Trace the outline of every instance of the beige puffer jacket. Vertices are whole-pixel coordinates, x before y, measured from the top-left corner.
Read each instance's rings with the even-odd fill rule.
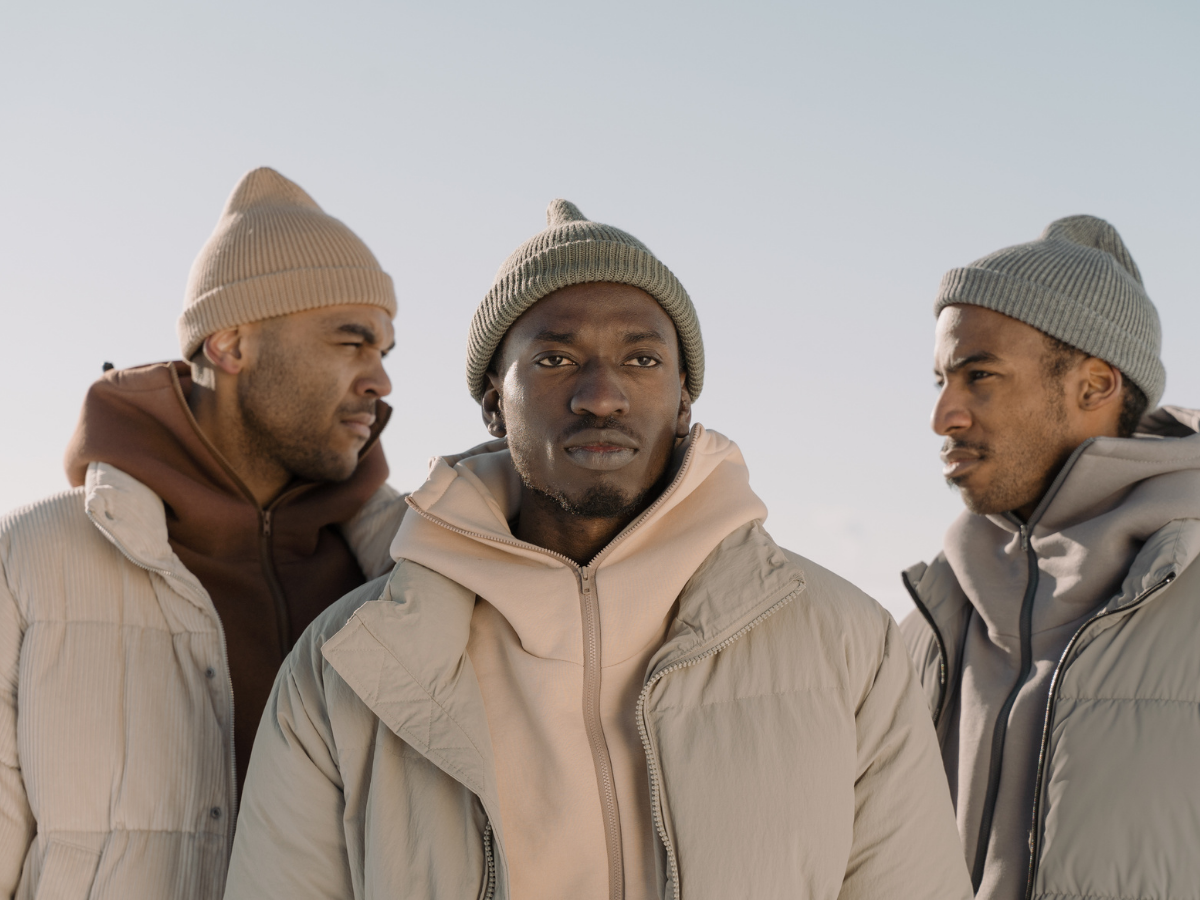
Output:
[[[234,792],[231,690],[220,623],[206,591],[170,550],[162,501],[147,487],[111,465],[92,463],[84,485],[0,518],[0,896],[29,900],[160,900],[214,900],[222,894],[233,829]],[[362,569],[372,578],[391,565],[387,547],[405,508],[396,491],[384,485],[344,531]]]
[[[703,562],[683,590],[666,641],[650,660],[637,710],[647,762],[656,841],[657,896],[675,898],[966,898],[971,896],[931,723],[894,622],[876,603],[838,577],[778,547],[756,521],[734,530]],[[258,733],[241,811],[226,896],[228,900],[328,898],[509,898],[510,890],[492,747],[480,686],[466,648],[476,596],[460,584],[404,559],[391,574],[350,594],[315,621],[283,666]]]
[[[1137,439],[1099,438],[1083,444],[1067,463],[1026,526],[999,521],[991,542],[978,539],[987,523],[974,516],[976,570],[962,563],[962,548],[903,573],[918,609],[901,625],[942,742],[953,748],[961,709],[977,694],[983,666],[964,664],[981,619],[996,612],[972,603],[964,584],[979,592],[979,570],[998,571],[1009,558],[1030,560],[1005,584],[994,578],[983,585],[993,606],[1009,601],[1012,619],[1022,616],[1021,655],[1029,661],[1024,682],[1003,684],[1017,699],[1005,721],[1008,730],[995,776],[1000,784],[991,833],[965,816],[960,787],[959,810],[967,858],[984,872],[980,895],[1046,900],[1124,899],[1167,900],[1200,897],[1200,654],[1195,646],[1200,627],[1200,506],[1196,505],[1195,473],[1200,464],[1200,412],[1165,407],[1145,418]],[[1012,739],[1025,697],[1037,701],[1029,743]],[[1060,608],[1070,601],[1081,614],[1064,629],[1039,626],[1054,614],[1065,620],[1076,616]],[[1036,656],[1038,640],[1062,634],[1049,660]],[[1071,595],[1079,585],[1092,588],[1089,606]],[[977,750],[981,760],[996,759],[993,740]],[[1113,536],[1130,540],[1129,556],[1114,548]],[[1003,830],[997,823],[1014,820],[1013,810],[1021,811],[1015,825]],[[964,533],[961,519],[946,538]],[[994,864],[1004,877],[988,882]]]

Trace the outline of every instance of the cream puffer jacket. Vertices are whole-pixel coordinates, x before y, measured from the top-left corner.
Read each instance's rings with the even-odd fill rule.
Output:
[[[26,900],[160,900],[214,900],[222,895],[236,807],[232,731],[232,695],[221,626],[207,592],[171,551],[162,501],[143,484],[109,464],[91,463],[85,485],[0,518],[0,896]],[[384,485],[344,531],[364,572],[373,577],[392,565],[386,548],[406,507],[395,491]]]
[[[659,896],[675,898],[967,898],[971,895],[932,725],[895,623],[877,604],[842,579],[778,547],[756,521],[734,531],[704,561],[683,590],[666,641],[650,661],[636,710],[649,772]],[[315,620],[283,665],[257,736],[229,874],[226,900],[330,898],[508,898],[510,894],[492,746],[479,683],[466,649],[475,597],[471,591],[411,561],[401,560],[393,573],[350,594]]]

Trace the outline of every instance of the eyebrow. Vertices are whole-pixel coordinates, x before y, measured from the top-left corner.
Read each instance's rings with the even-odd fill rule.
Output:
[[[948,375],[953,374],[970,365],[982,362],[999,362],[999,357],[992,353],[985,351],[980,351],[971,355],[953,360],[943,371],[939,371],[935,366],[934,374],[939,375],[943,374]]]
[[[375,331],[368,326],[357,323],[348,323],[338,326],[337,332],[353,334],[361,337],[368,343],[372,345],[377,345],[379,341]],[[393,340],[392,344],[381,352],[386,354],[395,348],[395,341]]]
[[[535,340],[572,345],[575,341],[575,334],[571,332],[556,332],[548,330],[544,330],[535,335]]]
[[[662,334],[655,330],[649,330],[637,332],[628,332],[623,335],[624,344],[633,344],[648,341],[653,341],[662,344],[668,343]]]

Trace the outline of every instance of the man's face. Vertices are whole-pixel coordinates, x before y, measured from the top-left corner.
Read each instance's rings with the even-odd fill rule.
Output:
[[[381,362],[394,343],[393,324],[385,311],[374,306],[346,305],[287,315],[262,322],[247,335],[248,365],[238,378],[238,397],[249,451],[255,456],[273,459],[294,476],[313,481],[341,481],[352,475],[376,417],[376,400],[389,394],[392,387]]]
[[[1078,444],[1068,420],[1064,383],[1047,375],[1047,343],[1041,332],[1010,317],[976,306],[948,306],[939,315],[936,332],[934,372],[940,391],[932,416],[933,431],[946,437],[941,453],[946,481],[960,490],[966,506],[974,513],[989,514],[1016,511],[1024,517],[1031,513],[1066,458]]]
[[[686,434],[690,424],[690,401],[683,386],[678,343],[672,320],[652,297],[638,288],[608,282],[569,286],[542,299],[522,315],[509,330],[496,358],[496,371],[488,373],[491,386],[484,399],[484,412],[494,433],[506,432],[514,463],[527,488],[553,498],[564,510],[584,517],[608,519],[632,516],[644,505],[667,468],[677,436]]]

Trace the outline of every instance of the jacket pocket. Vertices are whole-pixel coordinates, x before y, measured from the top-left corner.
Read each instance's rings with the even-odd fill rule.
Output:
[[[98,867],[100,856],[99,851],[54,839],[48,841],[34,900],[86,900],[90,892]]]

